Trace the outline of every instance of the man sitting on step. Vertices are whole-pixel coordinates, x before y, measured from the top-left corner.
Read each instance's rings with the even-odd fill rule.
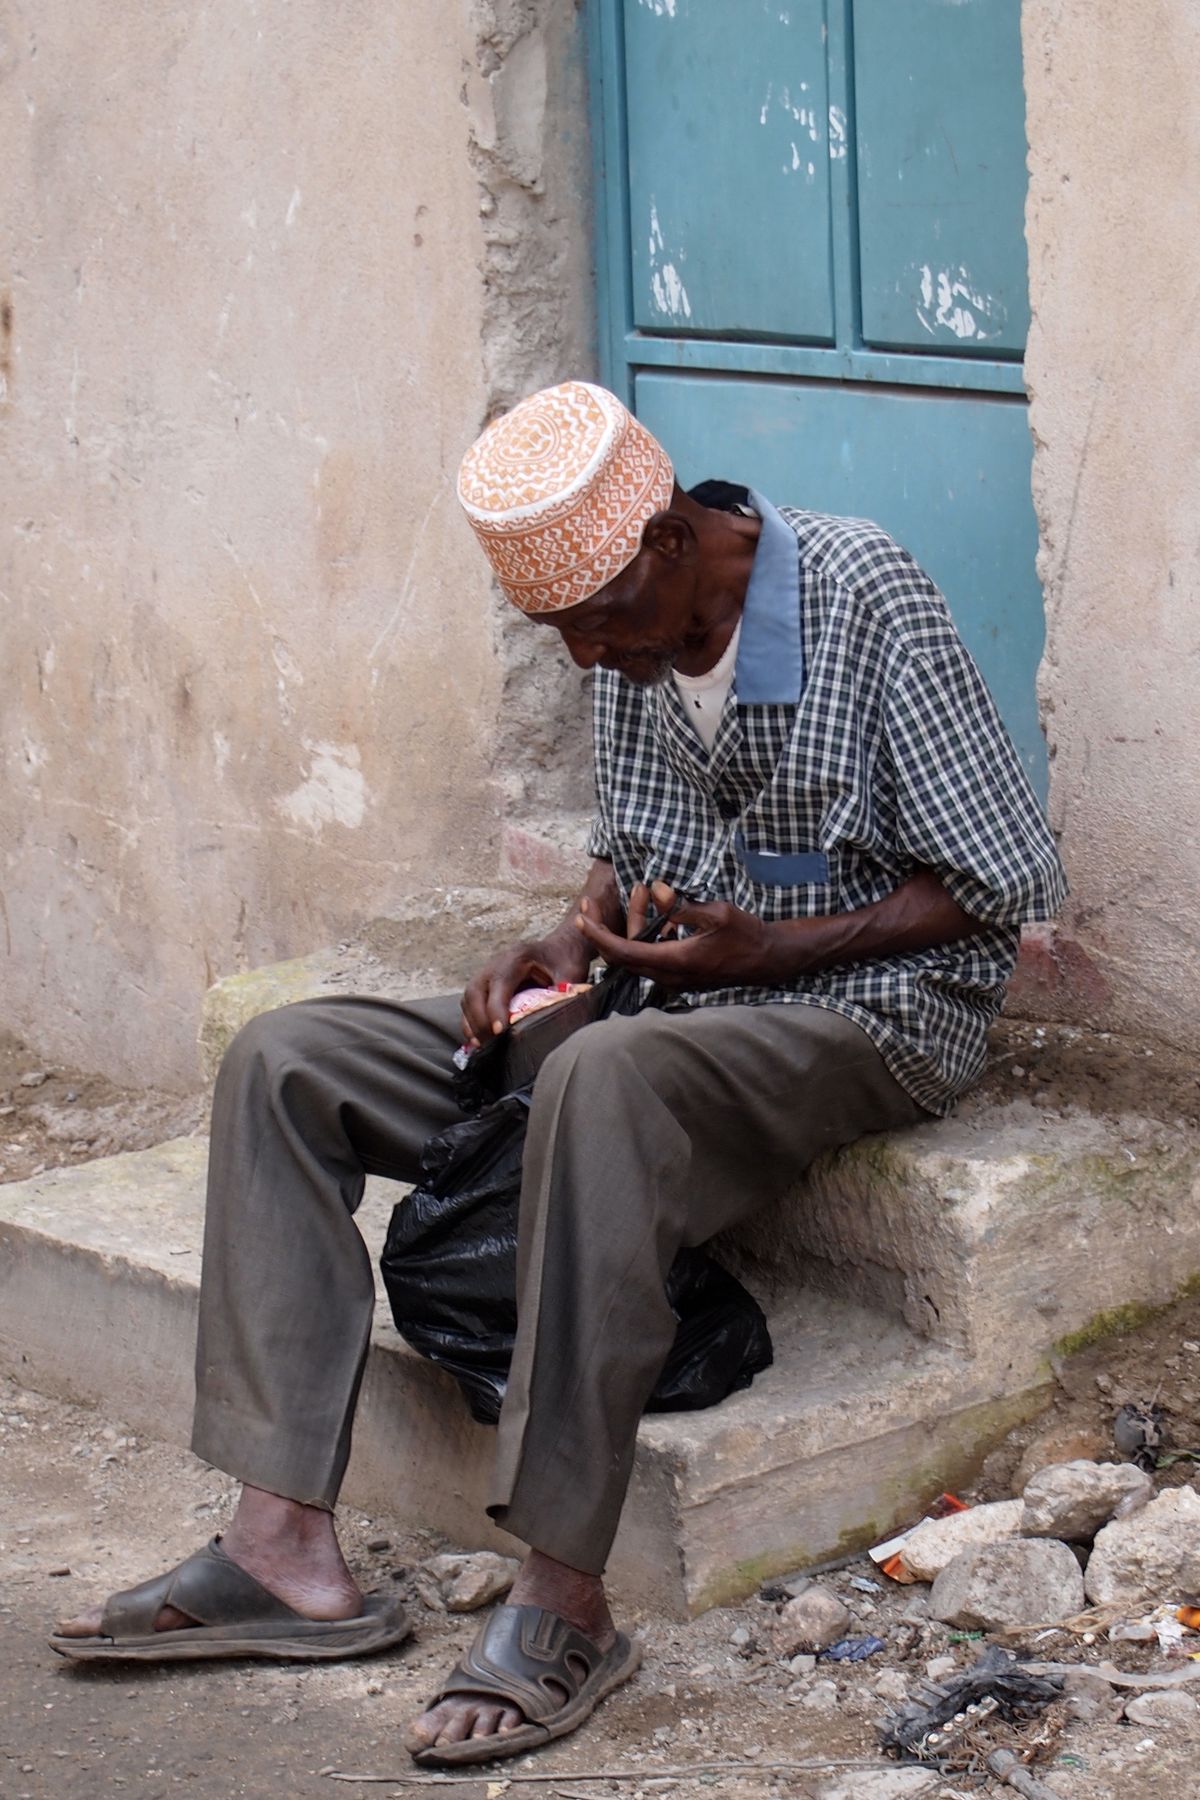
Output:
[[[584,888],[557,929],[498,955],[456,1000],[316,999],[253,1020],[228,1050],[214,1096],[193,1449],[243,1483],[235,1518],[219,1543],[59,1630],[54,1647],[73,1658],[324,1657],[366,1652],[403,1639],[408,1626],[396,1605],[361,1594],[342,1557],[333,1523],[372,1319],[373,1270],[352,1218],[368,1173],[413,1182],[424,1142],[456,1119],[451,1060],[458,1043],[504,1031],[513,995],[527,986],[583,980],[597,955],[668,988],[674,1004],[583,1028],[548,1057],[534,1086],[521,1189],[517,1346],[498,1434],[491,1517],[530,1547],[515,1588],[408,1734],[417,1761],[452,1766],[523,1752],[575,1728],[638,1665],[639,1649],[613,1627],[601,1581],[630,1475],[639,1418],[675,1334],[663,1280],[680,1246],[699,1244],[785,1193],[815,1155],[859,1137],[944,1113],[979,1073],[1024,922],[1051,917],[1065,893],[1056,848],[995,708],[932,582],[879,527],[775,506],[757,492],[715,481],[684,494],[664,450],[610,393],[575,381],[530,397],[484,432],[462,463],[458,494],[504,591],[531,621],[554,631],[594,682],[597,813]],[[679,927],[669,941],[633,943],[651,903]]]

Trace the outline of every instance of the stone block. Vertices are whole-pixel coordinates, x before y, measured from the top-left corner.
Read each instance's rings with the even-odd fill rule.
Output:
[[[1119,1507],[1131,1510],[1140,1502],[1148,1501],[1154,1492],[1150,1476],[1131,1463],[1097,1463],[1079,1460],[1042,1469],[1026,1486],[1019,1530],[1025,1535],[1088,1543]]]
[[[943,1519],[930,1520],[918,1526],[902,1546],[901,1555],[906,1569],[919,1580],[933,1582],[945,1567],[964,1550],[1019,1535],[1023,1506],[1020,1499],[981,1505]]]
[[[651,1416],[642,1423],[632,1484],[611,1566],[617,1593],[680,1615],[741,1598],[770,1576],[856,1551],[920,1511],[933,1492],[971,1480],[993,1443],[1045,1402],[1044,1387],[1003,1394],[957,1352],[917,1340],[899,1323],[819,1293],[791,1293],[769,1306],[777,1362],[748,1391],[705,1413]],[[0,1368],[40,1390],[88,1402],[167,1442],[188,1442],[206,1145],[198,1137],[0,1187]],[[362,1389],[345,1498],[405,1525],[435,1528],[463,1548],[514,1549],[483,1513],[494,1434],[471,1420],[451,1378],[406,1350],[381,1306]],[[380,1242],[397,1189],[372,1180],[358,1220],[372,1249]]]
[[[1142,1119],[1109,1120],[1078,1113],[1052,1117],[1022,1098],[1001,1106],[964,1106],[961,1116],[866,1139],[816,1163],[791,1198],[730,1238],[742,1268],[770,1271],[776,1280],[802,1279],[893,1312],[918,1333],[968,1353],[1009,1388],[1029,1379],[1050,1353],[1072,1349],[1128,1325],[1144,1310],[1169,1302],[1200,1272],[1200,1147],[1194,1133]]]
[[[406,896],[389,915],[370,921],[340,946],[221,978],[205,994],[199,1033],[200,1061],[205,1080],[211,1083],[231,1039],[250,1018],[285,1004],[331,994],[385,996],[401,999],[458,991],[495,950],[518,939],[542,932],[561,917],[565,900],[516,894],[507,889],[471,888],[435,888]]]
[[[1141,1511],[1107,1525],[1099,1533],[1086,1569],[1087,1598],[1097,1605],[1117,1604],[1130,1607],[1185,1603],[1200,1595],[1200,1495],[1193,1487],[1185,1486],[1163,1491]]]
[[[967,1629],[999,1630],[1058,1623],[1083,1611],[1084,1583],[1078,1561],[1066,1545],[1047,1539],[1021,1538],[964,1551],[949,1564],[935,1580],[931,1596],[931,1615],[949,1625]]]

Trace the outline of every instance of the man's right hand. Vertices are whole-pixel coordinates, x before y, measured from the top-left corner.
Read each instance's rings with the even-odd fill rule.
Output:
[[[585,941],[576,933],[554,934],[543,939],[522,941],[499,952],[472,979],[462,996],[464,1041],[476,1044],[504,1030],[509,1022],[509,1010],[513,996],[524,988],[553,985],[559,982],[581,982],[586,978],[592,953]]]
[[[507,1028],[512,997],[524,988],[585,981],[595,951],[573,922],[582,909],[614,931],[623,929],[623,915],[612,864],[599,859],[593,861],[581,896],[573,902],[561,924],[541,939],[522,941],[497,953],[469,983],[462,998],[462,1022],[465,1042],[477,1044]]]

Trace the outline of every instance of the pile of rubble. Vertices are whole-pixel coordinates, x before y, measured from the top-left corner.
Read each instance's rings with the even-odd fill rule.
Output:
[[[954,1655],[927,1661],[923,1677],[892,1667],[871,1676],[872,1692],[894,1708],[880,1723],[880,1742],[893,1757],[996,1774],[1011,1742],[1026,1762],[1039,1760],[1068,1721],[1123,1717],[1132,1725],[1200,1736],[1200,1706],[1186,1688],[1200,1679],[1200,1493],[1188,1485],[1158,1492],[1149,1472],[1135,1464],[1079,1460],[1038,1469],[1016,1499],[967,1507],[949,1497],[946,1516],[928,1518],[873,1552],[879,1579],[858,1574],[816,1580],[800,1575],[768,1586],[764,1596],[776,1604],[771,1648],[797,1679],[796,1702],[807,1707],[840,1703],[827,1665],[893,1656],[906,1626],[888,1630],[888,1595],[911,1594],[904,1619],[925,1621],[978,1659],[968,1668]],[[878,1624],[866,1634],[855,1591],[875,1593]],[[1069,1661],[1034,1660],[1057,1652]]]

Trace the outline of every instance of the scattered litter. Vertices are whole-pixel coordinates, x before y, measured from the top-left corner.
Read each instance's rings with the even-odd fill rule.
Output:
[[[48,1575],[55,1578],[70,1576],[72,1572],[70,1566],[64,1565],[48,1569]]]
[[[897,1708],[883,1723],[880,1730],[882,1749],[902,1759],[932,1760],[942,1756],[949,1733],[944,1729],[953,1723],[959,1731],[981,1724],[993,1713],[1010,1722],[1034,1716],[1062,1694],[1062,1679],[1034,1672],[997,1644],[988,1647],[972,1668],[939,1685],[923,1687],[913,1699]]]
[[[1114,1420],[1113,1439],[1118,1450],[1146,1472],[1153,1471],[1157,1464],[1159,1452],[1165,1447],[1165,1416],[1162,1409],[1154,1403],[1128,1402],[1119,1409]]]
[[[886,1647],[885,1640],[873,1635],[850,1637],[841,1639],[818,1652],[818,1660],[825,1660],[843,1662],[855,1662],[862,1661]]]
[[[866,1577],[855,1575],[849,1578],[849,1585],[857,1591],[869,1594],[878,1594],[884,1591],[882,1585]]]
[[[937,1499],[922,1518],[868,1550],[869,1557],[892,1580],[902,1583],[911,1583],[915,1578],[904,1568],[900,1554],[903,1545],[920,1526],[969,1509],[968,1504],[947,1491]]]

